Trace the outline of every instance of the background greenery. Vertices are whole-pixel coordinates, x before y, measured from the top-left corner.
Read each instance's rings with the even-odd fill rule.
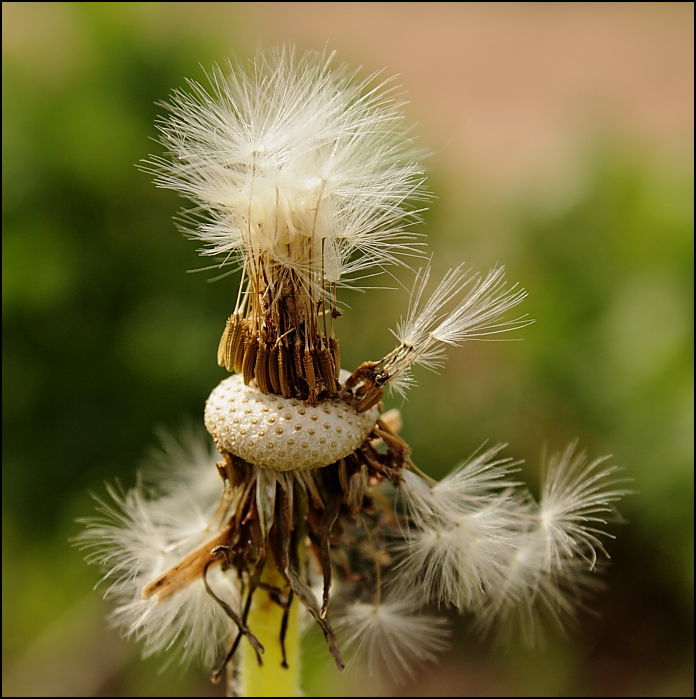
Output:
[[[199,669],[161,671],[162,659],[140,661],[137,644],[124,642],[103,622],[108,607],[92,589],[99,576],[67,542],[80,530],[75,519],[93,512],[89,492],[102,492],[105,481],[133,484],[137,466],[156,441],[155,428],[200,420],[204,400],[223,374],[215,362],[216,347],[236,286],[232,277],[209,285],[210,272],[183,273],[202,266],[193,243],[178,235],[171,220],[181,203],[174,194],[156,189],[133,165],[152,152],[157,104],[188,77],[201,79],[202,68],[284,37],[305,47],[352,46],[339,58],[378,69],[382,64],[341,33],[341,22],[321,24],[333,4],[379,23],[389,3],[294,3],[302,30],[284,24],[274,3],[3,3],[3,696],[199,696],[219,694]],[[525,180],[499,187],[481,181],[472,166],[451,161],[443,150],[431,159],[431,188],[438,196],[423,225],[439,272],[463,259],[480,270],[502,261],[530,293],[525,308],[538,322],[520,333],[524,342],[473,344],[453,353],[441,376],[423,375],[403,408],[405,436],[421,469],[440,476],[486,440],[510,442],[509,454],[527,459],[525,477],[534,484],[542,446],[555,451],[577,436],[592,455],[611,453],[635,481],[636,492],[620,508],[627,522],[615,528],[605,589],[566,640],[550,634],[544,648],[501,647],[468,634],[466,619],[454,620],[453,647],[435,672],[427,668],[405,691],[411,695],[672,696],[693,695],[693,173],[690,138],[679,139],[666,149],[626,131],[621,120],[609,114],[575,138],[571,176],[560,182]],[[405,292],[376,290],[345,298],[353,308],[340,322],[345,367],[389,350],[391,327],[407,304]],[[404,693],[355,674],[337,681],[311,633],[306,671],[308,695]],[[691,2],[650,10],[676,26],[693,22]],[[564,3],[531,3],[526,20],[560,8]],[[466,89],[440,66],[443,89]],[[323,5],[313,25],[310,5]],[[505,3],[483,3],[503,12]],[[400,70],[395,56],[388,70]],[[427,143],[427,119],[420,140]],[[434,14],[451,11],[436,4]]]

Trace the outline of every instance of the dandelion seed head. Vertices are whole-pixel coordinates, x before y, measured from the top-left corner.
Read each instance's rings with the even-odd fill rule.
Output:
[[[605,458],[591,461],[573,445],[549,460],[539,503],[514,476],[520,463],[502,454],[505,444],[478,450],[438,483],[418,470],[396,413],[379,414],[386,389],[402,394],[413,385],[416,365],[436,372],[445,362],[446,350],[472,340],[498,339],[533,322],[523,315],[510,319],[507,314],[527,297],[523,288],[506,282],[502,265],[482,275],[456,265],[429,292],[431,265],[418,270],[406,313],[392,331],[398,345],[378,361],[365,360],[351,373],[341,369],[341,349],[335,326],[344,311],[337,292],[391,265],[405,264],[422,250],[411,229],[426,199],[421,155],[403,122],[403,103],[392,81],[373,76],[361,78],[326,54],[282,49],[257,55],[245,69],[212,69],[206,88],[194,81],[172,95],[158,129],[167,154],[145,163],[159,186],[180,191],[194,206],[182,216],[191,235],[202,243],[201,253],[241,269],[240,287],[217,349],[217,364],[233,374],[214,388],[205,406],[204,423],[215,443],[188,434],[182,443],[166,435],[146,474],[127,492],[112,487],[77,542],[104,572],[105,595],[116,602],[111,620],[124,634],[142,640],[145,655],[177,647],[184,661],[196,656],[208,665],[224,657],[213,676],[218,679],[237,651],[255,662],[270,644],[278,644],[287,670],[285,638],[297,618],[293,605],[301,604],[321,629],[338,668],[344,669],[343,652],[364,660],[370,672],[384,669],[395,678],[409,677],[418,662],[434,660],[446,646],[446,621],[423,610],[427,604],[471,613],[482,631],[502,622],[534,637],[543,613],[559,624],[574,618],[593,582],[609,516],[626,491]]]
[[[330,282],[374,265],[393,264],[416,250],[406,229],[419,219],[415,202],[425,200],[423,168],[417,162],[422,155],[403,124],[402,103],[392,82],[372,76],[362,80],[344,66],[335,66],[333,56],[310,51],[298,58],[291,48],[258,54],[246,70],[213,68],[208,77],[209,89],[191,80],[188,91],[177,91],[166,105],[170,115],[159,123],[161,138],[172,158],[152,158],[145,166],[156,173],[157,185],[180,191],[210,214],[191,233],[204,243],[203,253],[230,261],[240,254],[250,263],[260,256],[303,277],[307,284],[317,283],[313,275],[323,273]]]

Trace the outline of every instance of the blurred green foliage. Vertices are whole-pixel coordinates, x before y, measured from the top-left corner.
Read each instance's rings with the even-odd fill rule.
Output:
[[[184,36],[159,31],[141,18],[148,3],[56,3],[63,8],[48,32],[37,22],[32,52],[12,42],[3,59],[3,640],[5,695],[202,696],[218,692],[195,672],[157,674],[162,660],[139,661],[136,644],[124,644],[104,628],[106,607],[91,589],[97,578],[67,542],[79,530],[74,520],[93,511],[88,491],[102,492],[104,480],[133,484],[137,465],[155,439],[154,427],[200,419],[205,398],[224,373],[215,364],[215,349],[236,288],[233,276],[208,285],[215,272],[183,273],[206,265],[170,222],[181,203],[173,194],[157,190],[133,165],[153,151],[158,100],[230,51],[191,31]],[[595,139],[585,155],[584,176],[571,192],[552,199],[539,194],[501,203],[454,177],[432,183],[440,198],[424,221],[437,270],[463,259],[482,270],[499,261],[530,291],[526,309],[538,322],[520,333],[525,342],[481,343],[452,352],[442,376],[421,375],[408,403],[390,399],[387,407],[400,406],[416,462],[425,470],[440,476],[486,440],[510,442],[510,454],[528,459],[525,476],[534,482],[541,445],[556,450],[578,436],[593,456],[611,452],[633,480],[637,492],[621,508],[629,524],[617,528],[608,591],[597,598],[604,620],[586,620],[572,644],[540,656],[522,649],[507,657],[467,636],[460,621],[450,662],[462,647],[473,668],[504,668],[519,694],[683,693],[691,676],[693,603],[693,181],[691,157],[669,161],[609,133]],[[347,295],[350,307],[340,326],[345,367],[380,356],[391,347],[389,332],[408,302],[404,290]],[[308,690],[329,693],[322,670],[309,664]]]

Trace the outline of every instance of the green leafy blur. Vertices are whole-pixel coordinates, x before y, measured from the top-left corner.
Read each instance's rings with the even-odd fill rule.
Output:
[[[177,33],[149,21],[153,3],[4,3],[34,6],[12,17],[17,34],[4,43],[3,72],[3,692],[4,696],[212,696],[220,693],[197,668],[160,671],[164,659],[139,660],[137,643],[123,643],[104,621],[108,606],[93,589],[99,575],[68,542],[81,529],[75,520],[93,513],[90,492],[103,494],[105,481],[133,485],[137,467],[157,440],[155,429],[201,421],[204,399],[224,374],[214,361],[218,339],[235,298],[235,276],[209,283],[217,271],[200,271],[207,263],[171,222],[182,200],[155,187],[134,165],[160,148],[153,142],[159,100],[234,49],[245,55],[248,36],[228,37],[233,46],[215,44],[198,24]],[[509,442],[509,455],[527,459],[523,477],[535,484],[543,447],[555,452],[577,437],[592,457],[610,453],[632,479],[635,492],[620,507],[625,523],[613,526],[612,562],[593,606],[601,616],[582,613],[568,640],[551,635],[542,650],[504,649],[468,634],[465,620],[454,620],[454,646],[438,671],[469,664],[472,676],[507,677],[500,692],[535,696],[681,695],[687,693],[693,670],[693,174],[691,156],[664,158],[607,127],[589,139],[583,155],[584,177],[569,191],[498,199],[431,162],[437,200],[423,223],[436,272],[464,260],[483,272],[498,261],[530,292],[524,308],[537,323],[517,333],[522,342],[477,343],[454,351],[441,375],[421,373],[407,403],[390,397],[385,407],[400,407],[416,464],[439,477],[487,440]],[[397,289],[348,294],[339,328],[346,369],[391,349],[390,331],[407,307],[407,292]],[[342,685],[326,662],[307,661],[307,694],[369,695],[372,680],[350,675]],[[408,691],[477,693],[476,687],[451,689],[420,679]],[[322,657],[321,642],[311,632],[307,643]],[[407,288],[413,278],[405,269],[398,278]]]

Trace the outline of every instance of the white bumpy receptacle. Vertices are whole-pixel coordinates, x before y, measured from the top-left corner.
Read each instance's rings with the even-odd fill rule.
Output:
[[[312,469],[326,466],[354,452],[367,438],[375,426],[379,413],[379,405],[360,413],[340,394],[313,406],[304,401],[261,392],[255,386],[245,385],[241,374],[234,374],[221,382],[211,393],[205,405],[205,425],[215,440],[218,447],[255,465],[282,471]],[[348,376],[347,372],[341,371],[342,379]]]

